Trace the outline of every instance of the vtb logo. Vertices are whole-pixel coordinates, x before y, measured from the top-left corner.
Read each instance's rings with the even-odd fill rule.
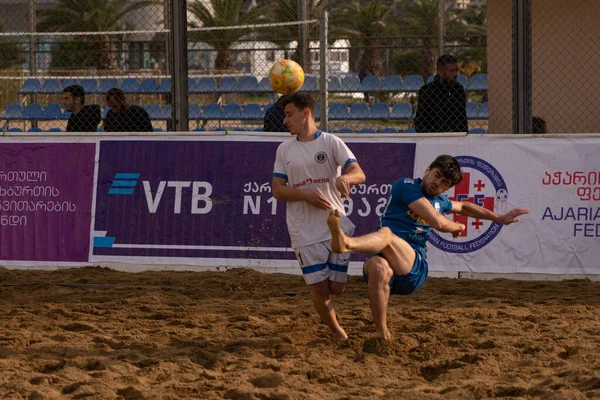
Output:
[[[451,201],[460,201],[471,202],[494,212],[505,212],[507,208],[508,192],[505,182],[498,170],[485,160],[470,156],[455,157],[460,164],[464,179],[447,194]],[[497,236],[503,226],[495,222],[454,214],[453,221],[464,224],[466,228],[458,238],[449,240],[444,238],[432,231],[430,237],[430,243],[446,252],[459,253],[467,253],[475,251],[485,246]]]

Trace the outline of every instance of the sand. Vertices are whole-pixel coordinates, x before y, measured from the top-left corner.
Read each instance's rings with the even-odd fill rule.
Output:
[[[600,398],[600,284],[581,280],[556,282],[495,280],[489,281],[430,278],[423,288],[411,296],[391,297],[389,319],[393,340],[387,345],[376,340],[363,278],[350,277],[345,294],[334,299],[340,322],[351,338],[345,343],[334,343],[312,307],[308,288],[300,276],[262,273],[240,269],[223,272],[157,272],[127,273],[96,267],[50,271],[0,270],[0,399],[348,399],[527,398],[572,399]]]

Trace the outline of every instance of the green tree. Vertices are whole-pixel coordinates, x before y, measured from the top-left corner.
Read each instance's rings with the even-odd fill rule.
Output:
[[[481,72],[487,72],[487,45],[486,8],[482,6],[480,7],[470,7],[466,9],[458,9],[453,12],[453,19],[448,22],[448,29],[454,36],[448,38],[460,44],[460,46],[455,53],[461,64],[462,70],[469,75]]]
[[[0,37],[0,69],[6,69],[14,67],[23,64],[25,60],[25,56],[21,45],[10,40],[3,36],[4,37]],[[0,32],[4,32],[4,28],[2,23],[0,21]]]
[[[395,23],[392,19],[394,7],[386,5],[383,0],[374,0],[365,5],[359,0],[343,0],[336,3],[339,8],[331,15],[331,24],[337,26],[335,35],[350,38],[352,45],[362,48],[359,58],[359,74],[361,78],[368,75],[380,75],[382,71],[383,61],[380,49],[394,32]]]
[[[246,10],[242,10],[243,0],[196,0],[188,3],[188,9],[198,21],[189,23],[193,27],[226,27],[236,25],[242,25],[262,23],[268,8],[267,6],[255,7]],[[246,37],[251,37],[252,33],[247,29],[236,29],[232,30],[214,30],[193,32],[187,36],[190,41],[203,42],[213,47],[217,52],[215,63],[215,70],[229,70],[233,66],[231,54],[231,48],[237,42]]]
[[[157,4],[157,0],[60,0],[52,7],[38,10],[38,18],[37,31],[42,32],[74,32],[78,31],[85,32],[118,31],[130,28],[123,21],[124,17],[133,12],[150,5]],[[65,43],[69,42],[76,43],[75,48],[95,52],[93,59],[93,66],[100,69],[111,69],[116,68],[116,44],[110,39],[114,39],[114,35],[95,35],[93,36],[80,36],[74,39],[69,38],[61,41],[60,47],[64,48]]]

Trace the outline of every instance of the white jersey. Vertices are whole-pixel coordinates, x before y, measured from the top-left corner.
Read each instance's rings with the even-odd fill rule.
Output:
[[[286,179],[288,186],[295,189],[317,191],[321,193],[342,216],[340,225],[345,233],[355,227],[350,220],[346,217],[341,196],[335,185],[336,178],[341,175],[341,170],[352,162],[356,162],[355,156],[343,141],[336,136],[318,131],[314,140],[306,142],[299,141],[296,137],[282,143],[277,150],[273,176]],[[332,239],[326,222],[330,210],[322,210],[304,201],[287,202],[286,220],[293,248],[300,247]]]

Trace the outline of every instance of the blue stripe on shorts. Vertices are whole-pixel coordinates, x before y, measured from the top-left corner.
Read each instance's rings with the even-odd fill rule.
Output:
[[[325,263],[321,263],[323,264],[317,264],[310,266],[300,268],[302,269],[302,271],[303,275],[304,275],[316,272],[321,271],[327,268],[327,264]]]
[[[329,266],[330,270],[334,271],[339,272],[347,273],[348,269],[348,268],[347,264],[346,266],[330,263],[326,264]]]

